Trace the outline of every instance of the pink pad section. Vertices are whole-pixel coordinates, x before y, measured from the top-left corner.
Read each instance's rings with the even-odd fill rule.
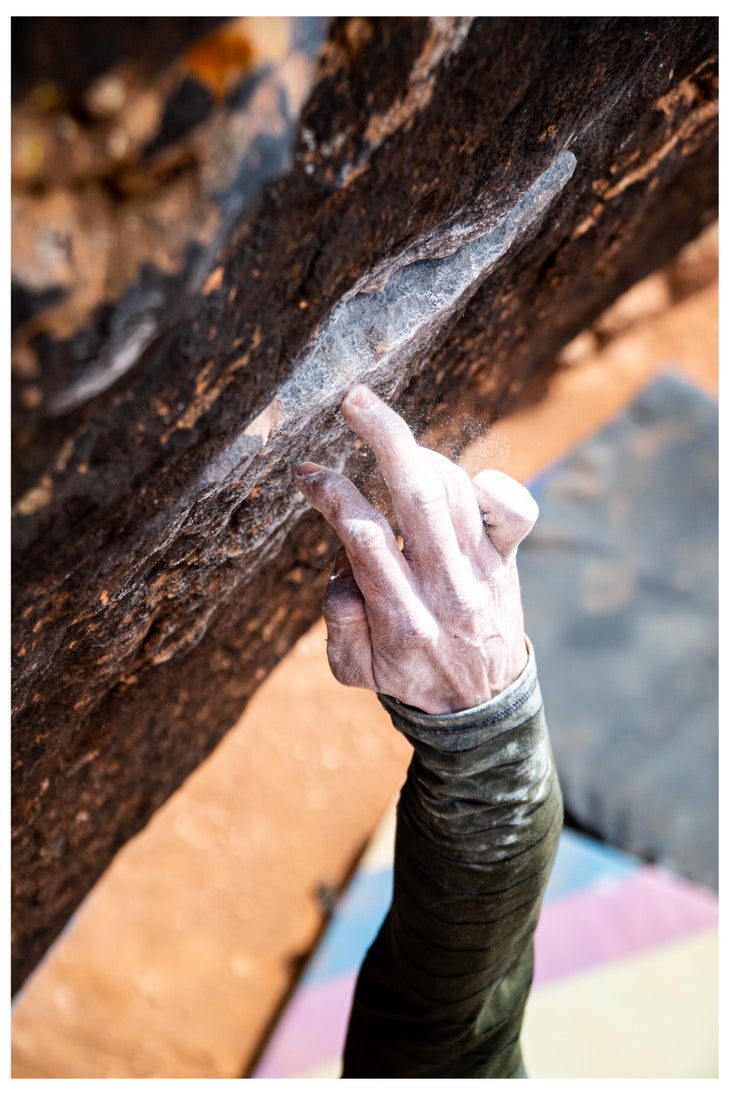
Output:
[[[295,994],[253,1074],[253,1078],[273,1078],[290,1077],[316,1066],[340,1052],[343,1047],[355,985],[356,970],[333,979],[305,987]]]
[[[718,900],[713,892],[685,881],[657,867],[645,866],[623,879],[578,892],[574,896],[544,904],[535,937],[535,985],[570,975],[595,966],[618,960],[634,953],[667,943],[680,937],[715,926],[718,921]]]

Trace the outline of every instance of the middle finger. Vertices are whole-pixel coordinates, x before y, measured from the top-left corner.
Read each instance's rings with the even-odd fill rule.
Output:
[[[438,466],[418,444],[404,420],[366,387],[359,385],[350,390],[343,403],[343,413],[349,425],[372,449],[390,494],[399,529],[404,541],[404,551],[415,573],[420,577],[452,587],[462,585],[469,568],[461,549],[449,503],[450,491]]]

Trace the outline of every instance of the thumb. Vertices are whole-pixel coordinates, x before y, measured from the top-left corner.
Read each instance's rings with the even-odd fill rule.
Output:
[[[323,615],[327,629],[327,651],[330,667],[336,679],[344,685],[376,689],[372,666],[372,653],[369,624],[364,599],[355,581],[350,563],[344,548],[340,548],[336,555],[323,603]]]
[[[488,469],[480,472],[473,478],[472,482],[487,533],[496,550],[508,561],[514,556],[520,543],[533,528],[539,513],[538,505],[526,487],[508,475],[495,469]]]

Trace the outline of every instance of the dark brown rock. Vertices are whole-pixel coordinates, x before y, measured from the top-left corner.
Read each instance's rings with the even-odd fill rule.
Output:
[[[367,379],[420,426],[458,445],[449,410],[466,390],[486,422],[550,369],[557,350],[632,282],[667,260],[717,213],[717,24],[715,19],[370,19],[281,21],[258,41],[243,20],[195,59],[158,67],[145,85],[121,70],[85,102],[102,112],[78,126],[74,160],[56,174],[65,108],[19,102],[13,128],[16,207],[13,580],[14,728],[13,762],[14,986],[20,985],[114,853],[215,746],[265,675],[316,616],[333,544],[292,485],[291,466],[304,457],[335,463],[363,481],[370,464],[339,421],[338,400],[354,378]],[[39,159],[22,150],[29,133],[46,141]],[[100,264],[90,286],[74,255]],[[326,32],[319,65],[310,61]],[[109,138],[126,134],[126,152]]]

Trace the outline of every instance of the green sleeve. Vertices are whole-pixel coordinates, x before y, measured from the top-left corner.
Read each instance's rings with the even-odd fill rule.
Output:
[[[533,936],[562,826],[562,802],[544,719],[532,648],[529,644],[529,662],[521,677],[501,695],[478,708],[448,716],[431,716],[386,697],[380,697],[395,725],[414,745],[414,754],[399,801],[394,870],[394,887],[391,908],[363,964],[356,988],[344,1054],[343,1077],[524,1077],[519,1039],[533,968]]]

